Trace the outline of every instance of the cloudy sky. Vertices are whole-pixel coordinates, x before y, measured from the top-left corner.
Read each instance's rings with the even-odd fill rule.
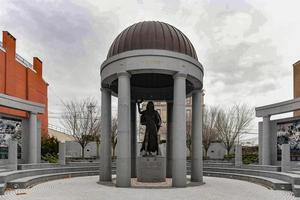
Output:
[[[0,0],[0,31],[7,30],[17,38],[17,52],[31,62],[33,56],[37,56],[43,61],[44,71],[44,78],[49,84],[49,117],[50,123],[58,124],[59,113],[62,112],[62,101],[70,99],[92,96],[100,100],[100,80],[99,71],[100,65],[104,61],[110,45],[119,32],[136,22],[148,20],[164,21],[178,28],[187,35],[195,47],[199,60],[203,64],[205,71],[204,86],[206,91],[205,104],[226,106],[235,103],[246,103],[252,106],[259,106],[293,98],[293,86],[292,64],[300,59],[300,27],[299,0],[271,0],[146,0],[105,0],[97,1],[45,0],[41,1],[29,0]],[[113,111],[116,111],[116,99],[113,99]]]

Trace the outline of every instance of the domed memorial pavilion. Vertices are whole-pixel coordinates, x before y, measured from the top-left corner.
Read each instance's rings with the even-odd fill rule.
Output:
[[[173,187],[185,187],[187,183],[186,174],[186,126],[185,101],[187,96],[192,96],[192,147],[191,170],[191,181],[202,183],[202,170],[203,166],[202,159],[202,108],[203,68],[197,57],[195,49],[189,39],[178,29],[166,23],[154,21],[147,21],[137,23],[127,28],[119,34],[110,47],[107,58],[101,65],[101,91],[102,95],[101,108],[102,123],[101,128],[101,139],[100,182],[112,181],[111,140],[111,95],[118,97],[118,135],[116,169],[116,186],[121,187],[131,187],[131,179],[136,177],[137,142],[136,139],[136,102],[141,99],[148,100],[167,101],[167,150],[166,169],[167,177],[172,178],[172,183]]]

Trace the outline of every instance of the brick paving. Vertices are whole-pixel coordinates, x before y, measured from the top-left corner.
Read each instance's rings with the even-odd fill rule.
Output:
[[[6,191],[5,195],[0,196],[0,200],[69,200],[67,199],[76,200],[127,200],[165,200],[169,199],[176,200],[227,200],[284,200],[300,200],[300,198],[295,198],[291,192],[286,191],[272,190],[259,185],[243,181],[229,179],[209,177],[204,177],[205,184],[201,186],[192,186],[184,188],[132,188],[119,188],[112,186],[107,186],[96,184],[98,180],[98,176],[93,176],[91,177],[83,177],[57,180],[44,183],[37,185],[31,188]]]

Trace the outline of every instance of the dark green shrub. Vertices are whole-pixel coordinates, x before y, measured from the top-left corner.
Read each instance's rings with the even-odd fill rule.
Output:
[[[43,156],[42,155],[42,160],[46,161],[50,163],[57,163],[58,161],[58,156],[57,155],[47,154]]]
[[[243,150],[243,157],[242,155],[243,160],[243,164],[258,164],[258,146],[254,146],[248,147],[244,146],[242,150]]]
[[[235,158],[235,154],[227,154],[229,155],[224,155],[224,160],[231,160]]]
[[[49,161],[47,162],[52,162],[56,159],[57,161],[57,158],[59,142],[55,137],[51,137],[47,136],[49,137],[43,137],[41,141],[41,152],[42,160]]]
[[[257,164],[258,162],[258,154],[253,153],[251,154],[243,155],[243,164]]]

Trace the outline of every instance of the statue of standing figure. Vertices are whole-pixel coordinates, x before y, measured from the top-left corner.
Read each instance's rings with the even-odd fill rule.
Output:
[[[151,153],[156,153],[156,155],[159,155],[160,153],[159,149],[158,132],[160,128],[161,124],[161,118],[158,112],[154,109],[154,105],[152,101],[149,101],[146,106],[146,110],[141,111],[140,104],[142,102],[138,102],[138,110],[141,115],[140,121],[142,125],[145,125],[146,127],[144,138],[140,152],[145,152],[144,156],[150,156],[154,155]]]

